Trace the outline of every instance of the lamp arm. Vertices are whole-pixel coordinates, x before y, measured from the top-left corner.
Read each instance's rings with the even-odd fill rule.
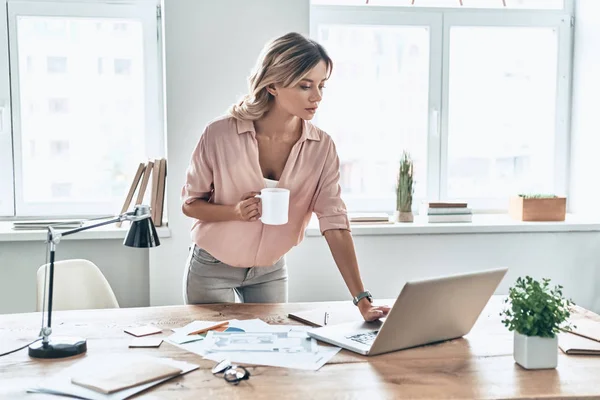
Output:
[[[114,223],[125,221],[127,220],[132,221],[136,221],[145,219],[151,217],[148,215],[136,215],[135,211],[124,213],[109,220],[104,221],[97,223],[59,232],[57,232],[55,227],[49,226],[48,229],[48,242],[55,244],[58,244],[60,240],[63,236],[67,236],[83,231]]]
[[[90,225],[83,226],[81,227],[63,231],[58,233],[60,237],[69,235],[77,233],[83,231],[110,224],[120,222],[126,220],[125,215],[127,214],[124,214],[106,221],[104,221]]]

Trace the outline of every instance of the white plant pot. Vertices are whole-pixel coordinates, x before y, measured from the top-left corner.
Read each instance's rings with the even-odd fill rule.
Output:
[[[554,338],[546,338],[535,336],[529,336],[523,335],[515,331],[514,334],[514,361],[526,369],[549,369],[556,368],[558,361],[558,337],[556,334]]]

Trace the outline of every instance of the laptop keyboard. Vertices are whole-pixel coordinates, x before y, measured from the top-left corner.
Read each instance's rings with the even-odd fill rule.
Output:
[[[372,345],[379,331],[377,329],[376,331],[372,331],[348,336],[346,336],[346,338],[366,345]]]

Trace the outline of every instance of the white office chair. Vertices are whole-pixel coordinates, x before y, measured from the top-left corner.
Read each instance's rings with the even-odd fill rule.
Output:
[[[53,311],[60,310],[103,309],[110,308],[119,308],[118,302],[110,285],[98,267],[90,261],[82,259],[71,259],[73,260],[55,261],[54,266],[54,276]],[[44,299],[44,281],[46,270],[50,264],[46,264],[37,269],[37,311],[42,311]],[[48,294],[49,269],[46,281],[46,299]]]

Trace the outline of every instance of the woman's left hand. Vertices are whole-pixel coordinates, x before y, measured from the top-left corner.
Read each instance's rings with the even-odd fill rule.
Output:
[[[366,299],[359,302],[358,305],[360,311],[365,321],[374,321],[380,318],[386,317],[391,309],[389,306],[375,306],[370,303]]]

